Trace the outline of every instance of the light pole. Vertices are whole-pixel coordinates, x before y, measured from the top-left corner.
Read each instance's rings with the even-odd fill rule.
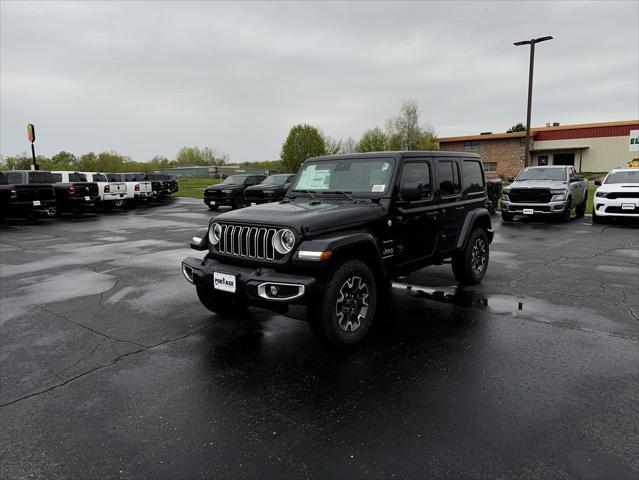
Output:
[[[528,91],[527,114],[526,128],[525,147],[525,153],[524,166],[527,167],[529,162],[530,142],[530,130],[531,114],[532,94],[533,76],[534,62],[535,44],[548,40],[553,39],[552,35],[524,41],[515,42],[514,46],[530,45],[530,55],[529,76]]]

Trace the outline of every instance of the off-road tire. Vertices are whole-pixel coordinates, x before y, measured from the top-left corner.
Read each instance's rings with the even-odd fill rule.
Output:
[[[212,287],[197,285],[196,289],[198,297],[203,306],[212,312],[222,316],[237,314],[248,309],[248,305],[241,302],[233,295],[215,291]]]
[[[587,206],[587,193],[586,191],[583,202],[578,206],[577,206],[575,210],[576,212],[576,218],[583,218],[585,214]]]
[[[505,222],[512,222],[514,219],[514,215],[508,212],[506,212],[502,210],[501,214],[502,216],[502,220]]]
[[[487,234],[485,230],[481,228],[476,228],[470,234],[463,250],[456,252],[452,259],[452,267],[453,273],[458,282],[462,284],[471,285],[478,284],[484,277],[488,267],[489,255],[489,243]],[[483,263],[480,259],[483,258]]]
[[[310,302],[308,308],[308,316],[312,331],[321,338],[334,346],[342,348],[358,343],[367,335],[375,317],[377,298],[377,282],[370,268],[360,260],[350,260],[337,265],[326,277],[324,283],[318,286],[317,292]],[[344,312],[349,310],[348,305],[354,305],[350,314]],[[352,311],[356,314],[354,318]]]

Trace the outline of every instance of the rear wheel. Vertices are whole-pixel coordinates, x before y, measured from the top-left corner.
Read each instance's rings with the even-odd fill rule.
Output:
[[[462,284],[477,284],[482,280],[487,270],[489,258],[489,243],[486,231],[480,228],[476,228],[470,235],[463,250],[456,253],[452,259],[452,267],[455,278]]]
[[[248,305],[239,301],[234,295],[227,294],[215,291],[208,287],[197,285],[196,289],[198,297],[203,306],[214,313],[223,316],[235,314],[244,311],[248,309]]]
[[[372,272],[366,264],[358,260],[351,260],[338,265],[333,271],[309,305],[308,310],[309,321],[313,332],[331,344],[338,347],[344,347],[355,344],[363,339],[371,327],[375,316],[377,295],[377,286]]]
[[[502,220],[505,222],[509,222],[513,221],[514,217],[514,215],[513,214],[502,210],[501,216],[502,214]]]

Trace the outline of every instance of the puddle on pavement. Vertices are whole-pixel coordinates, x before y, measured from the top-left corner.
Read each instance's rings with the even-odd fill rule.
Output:
[[[531,297],[518,297],[510,295],[494,294],[485,294],[455,286],[435,288],[393,282],[393,288],[406,291],[416,296],[433,301],[486,311],[488,313],[493,313],[533,319],[545,323],[561,325],[594,332],[607,333],[618,333],[622,330],[626,336],[628,332],[624,330],[624,324],[617,319],[607,318],[596,311],[583,307],[577,307],[551,303],[546,301]],[[631,328],[633,338],[637,338],[637,331]]]

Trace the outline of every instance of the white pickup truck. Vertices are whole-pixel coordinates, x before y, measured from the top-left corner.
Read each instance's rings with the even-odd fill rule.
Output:
[[[110,182],[124,182],[126,185],[127,201],[130,202],[142,200],[149,200],[153,198],[152,182],[147,180],[145,173],[108,173],[107,177]]]
[[[97,172],[81,172],[86,176],[88,181],[96,183],[98,185],[99,205],[106,209],[117,208],[122,208],[127,197],[127,188],[125,182],[113,182],[109,181],[106,174]]]

